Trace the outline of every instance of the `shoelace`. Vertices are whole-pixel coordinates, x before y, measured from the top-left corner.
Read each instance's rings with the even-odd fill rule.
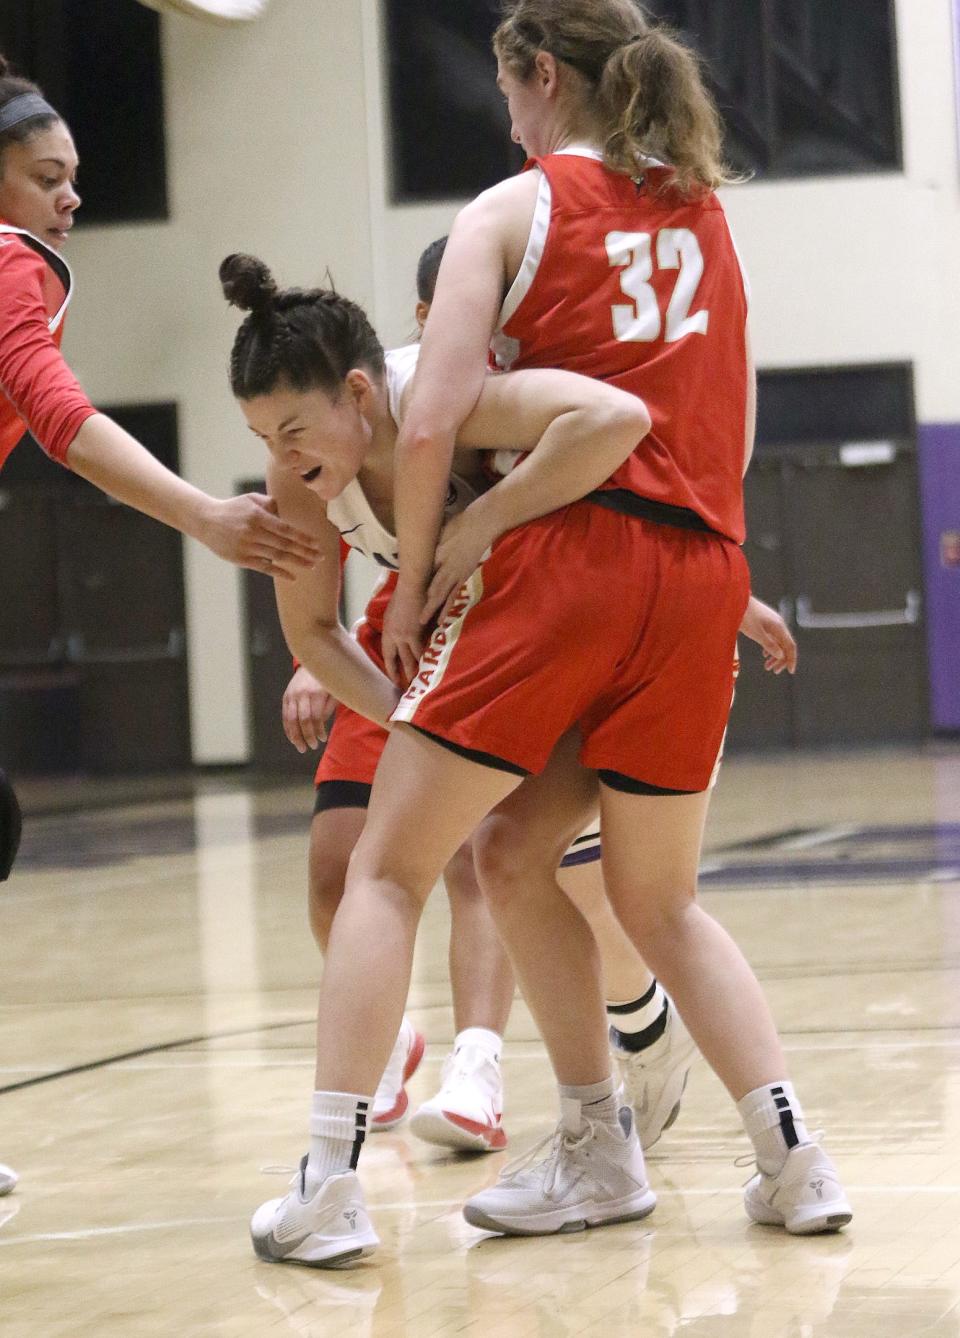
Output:
[[[595,1124],[585,1118],[585,1127],[579,1135],[574,1135],[565,1130],[562,1123],[536,1143],[525,1153],[507,1164],[500,1176],[500,1183],[514,1180],[537,1162],[542,1151],[549,1149],[545,1160],[549,1163],[547,1173],[544,1178],[544,1194],[552,1196],[557,1183],[563,1151],[574,1152],[595,1136]]]
[[[747,1185],[759,1169],[756,1162],[756,1153],[752,1151],[734,1159],[734,1166],[740,1169],[748,1167],[753,1167],[752,1175],[742,1185]],[[825,1131],[821,1129],[810,1131],[809,1142],[813,1144],[821,1144]]]
[[[444,1062],[441,1072],[441,1088],[448,1086],[455,1080],[467,1079],[476,1075],[488,1064],[492,1063],[488,1056],[478,1050],[469,1047],[465,1047],[450,1054]]]

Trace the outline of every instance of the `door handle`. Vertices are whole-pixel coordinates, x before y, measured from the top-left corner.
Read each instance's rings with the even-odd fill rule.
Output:
[[[38,655],[32,652],[14,653],[0,655],[0,667],[9,668],[54,664],[62,661],[65,656],[65,649],[63,639],[55,635],[51,640],[45,655]]]
[[[915,625],[920,620],[921,598],[919,592],[911,590],[906,593],[905,605],[902,609],[880,610],[870,612],[826,613],[818,614],[813,611],[811,602],[806,596],[798,596],[796,602],[796,617],[798,627],[809,630],[859,629],[892,626]]]
[[[152,662],[160,660],[173,660],[182,658],[185,650],[185,634],[182,628],[172,628],[165,644],[141,647],[134,649],[128,648],[106,649],[87,652],[84,634],[72,634],[67,638],[66,659],[70,662],[78,664],[127,664]]]

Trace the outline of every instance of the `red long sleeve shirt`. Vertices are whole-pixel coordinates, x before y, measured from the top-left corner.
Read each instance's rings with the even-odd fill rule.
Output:
[[[0,469],[28,428],[45,452],[64,465],[67,451],[83,422],[96,412],[60,353],[64,316],[72,288],[69,267],[38,239],[0,227]]]

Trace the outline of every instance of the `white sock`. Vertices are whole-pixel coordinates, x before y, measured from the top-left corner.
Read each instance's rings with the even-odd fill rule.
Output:
[[[454,1053],[463,1046],[470,1045],[479,1049],[497,1064],[500,1060],[502,1044],[502,1036],[491,1030],[479,1027],[464,1028],[455,1038],[453,1047]]]
[[[310,1120],[310,1146],[306,1171],[313,1179],[319,1182],[336,1173],[355,1169],[366,1133],[368,1112],[372,1104],[373,1097],[341,1092],[315,1091],[312,1097]]]
[[[810,1142],[801,1107],[791,1082],[784,1081],[766,1085],[750,1092],[737,1103],[737,1108],[744,1122],[745,1130],[755,1149],[759,1169],[769,1175],[777,1175],[783,1167],[788,1153],[793,1147]]]
[[[607,1016],[612,1030],[612,1041],[619,1049],[638,1052],[656,1043],[665,1031],[669,1008],[669,1000],[659,982],[654,980],[651,986],[640,998],[627,1002],[606,1001]]]
[[[562,1122],[566,1130],[575,1135],[583,1130],[584,1120],[588,1119],[618,1130],[619,1134],[623,1136],[623,1129],[618,1117],[621,1104],[620,1091],[611,1076],[595,1084],[583,1086],[559,1086]]]

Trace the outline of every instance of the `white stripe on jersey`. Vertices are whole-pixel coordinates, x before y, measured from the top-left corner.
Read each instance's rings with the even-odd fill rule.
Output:
[[[495,334],[491,346],[498,365],[507,371],[518,350],[516,343],[501,334],[502,329],[516,311],[532,285],[537,273],[544,251],[551,219],[552,203],[552,192],[549,179],[540,169],[536,169],[540,178],[537,198],[526,249],[520,268],[500,310]]]
[[[73,277],[69,265],[61,256],[40,239],[28,231],[4,224],[0,224],[0,234],[10,234],[20,236],[26,245],[44,259],[60,280],[65,290],[64,300],[57,312],[48,319],[48,327],[51,333],[55,332],[62,322],[71,299],[73,288]]]
[[[479,567],[458,590],[450,613],[437,627],[421,657],[418,671],[391,717],[392,720],[416,723],[415,716],[418,705],[442,681],[469,611],[479,602],[483,594],[482,567]]]

